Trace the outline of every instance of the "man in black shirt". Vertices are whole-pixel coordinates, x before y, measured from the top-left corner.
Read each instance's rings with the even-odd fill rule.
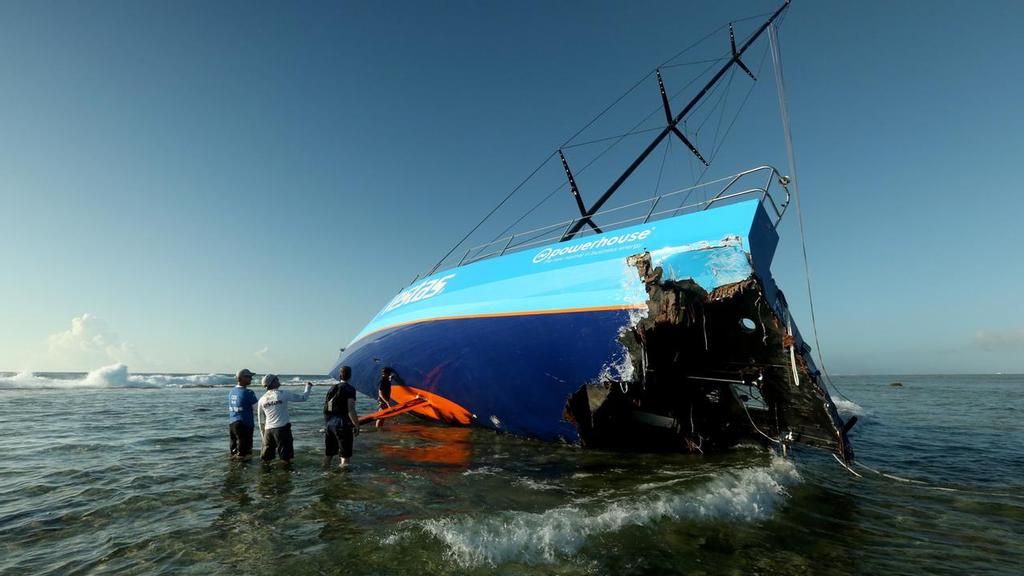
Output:
[[[392,404],[391,393],[392,385],[404,385],[404,383],[392,367],[383,367],[378,389],[378,403],[380,411],[389,408]],[[376,427],[380,428],[383,424],[383,419],[376,420]]]
[[[356,391],[348,382],[351,377],[351,368],[347,366],[342,366],[339,372],[339,382],[330,389],[326,396],[323,410],[326,426],[324,467],[329,466],[334,454],[340,454],[340,467],[347,467],[352,454],[353,444],[353,438],[359,434],[358,417],[355,407]]]

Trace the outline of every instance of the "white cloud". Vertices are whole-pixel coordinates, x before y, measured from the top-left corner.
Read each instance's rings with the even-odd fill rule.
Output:
[[[111,330],[105,321],[88,313],[72,319],[70,328],[65,331],[53,334],[48,337],[49,349],[49,359],[55,368],[74,369],[89,369],[99,365],[108,364],[112,361],[129,365],[136,364],[143,359],[133,344],[121,341],[117,334]]]
[[[271,367],[273,364],[275,359],[273,354],[269,348],[269,346],[265,346],[254,353],[254,357],[259,361],[261,367],[266,368]]]
[[[1024,329],[1017,329],[1015,330],[997,330],[989,331],[981,330],[977,331],[972,340],[973,345],[986,351],[997,352],[1024,351]]]

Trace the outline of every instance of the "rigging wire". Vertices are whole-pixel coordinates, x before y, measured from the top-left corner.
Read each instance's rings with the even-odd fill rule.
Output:
[[[640,130],[632,131],[616,135],[574,144],[567,145],[562,147],[562,150],[566,150],[570,149],[621,138],[662,130],[662,127],[658,126],[659,127],[654,127]]]
[[[662,161],[659,170],[657,180],[655,187],[654,192],[651,199],[653,200],[658,194],[660,187],[663,173],[672,143],[672,139],[667,139]]]
[[[762,436],[773,443],[783,445],[781,440],[770,436],[761,430],[756,424],[750,414],[744,402],[738,402],[744,410],[752,427],[756,431]]]
[[[692,187],[684,198],[680,202],[676,212],[684,206],[692,193],[700,184],[709,170],[711,165],[723,146],[736,122],[757,85],[757,82],[752,82],[745,96],[721,139],[713,149],[707,166],[703,167],[699,175],[694,182]],[[760,76],[768,54],[768,48],[766,45],[757,69],[757,76]],[[706,189],[701,188],[706,194]]]
[[[835,384],[829,375],[824,361],[818,334],[813,296],[811,276],[807,251],[805,229],[800,190],[796,170],[796,163],[789,115],[786,102],[784,77],[783,73],[781,52],[779,44],[777,29],[774,24],[769,26],[769,44],[771,48],[775,80],[788,157],[790,177],[795,196],[799,226],[808,300],[816,349],[821,369],[830,387],[836,390],[842,398],[852,402]]]
[[[946,492],[955,492],[976,495],[998,497],[1018,497],[1019,495],[1010,493],[992,492],[969,490],[938,485],[923,481],[898,476],[884,472],[857,460],[854,464],[875,474],[888,479],[904,483],[911,484],[923,489]]]
[[[492,239],[492,242],[502,237],[550,199],[556,193],[563,189],[568,185],[564,180],[543,198]],[[583,174],[589,167],[623,140],[629,133],[620,136],[596,156],[576,172],[576,176]],[[650,115],[634,126],[635,128],[647,120]]]
[[[757,84],[756,82],[751,84],[741,104],[722,137],[714,149],[712,153],[712,159],[717,156],[718,153],[724,145],[725,142],[728,138],[728,136],[739,117],[743,109],[751,96],[753,91]],[[758,69],[758,75],[760,75],[767,57],[768,48],[766,47],[759,64]]]
[[[592,141],[588,143],[616,140],[596,156],[575,174],[580,175],[597,160],[628,136],[645,132],[649,130],[636,131],[638,127],[662,110],[662,105],[653,109],[625,133],[620,135]],[[647,74],[636,83],[624,94],[618,98],[564,143],[562,149],[588,144],[569,145],[574,139],[632,91],[653,73],[653,71]],[[502,237],[552,197],[556,193],[567,185],[563,182],[492,239],[492,242]],[[667,60],[662,66],[703,42],[727,26],[723,25],[703,37]],[[670,102],[701,77],[708,73],[721,58],[711,63],[698,75],[677,91],[670,98]],[[659,127],[650,129],[650,131],[664,129]]]
[[[431,274],[439,268],[445,260],[489,218],[523,186],[555,156],[554,150],[522,181],[510,192],[482,219],[438,261],[428,274]]]
[[[738,19],[731,22],[734,24],[754,19],[760,19],[769,16],[774,12],[769,11],[758,14]]]
[[[553,151],[522,181],[489,212],[438,261],[428,274],[435,272],[453,252],[467,240],[474,233],[517,192],[553,158],[557,151]],[[568,146],[573,140],[592,125],[654,73],[653,69],[638,80],[634,84],[563,143],[563,148]],[[659,67],[678,66],[702,63],[702,61],[687,63],[669,64],[674,60],[710,38],[727,26],[723,24],[684,48],[662,63]],[[554,190],[502,232],[498,237],[500,237],[540,206],[564,186],[564,184]],[[621,136],[583,168],[580,173],[617,144],[625,137],[632,134],[628,133]],[[673,99],[723,58],[707,61],[711,63],[707,69],[681,89],[672,95]],[[661,108],[659,106],[630,130],[632,132]],[[735,23],[762,17],[764,13],[738,19],[732,22]]]
[[[660,64],[660,67],[664,67],[677,58],[710,38],[728,26],[726,25],[721,25],[704,36],[681,50]],[[743,20],[750,19],[748,18],[744,18]]]
[[[668,69],[672,68],[690,66],[699,64],[712,63],[717,63],[728,59],[728,57],[722,57],[718,58],[693,61],[674,64],[667,64],[660,67],[662,69]]]
[[[653,70],[648,72],[636,82],[626,91],[594,117],[562,144],[563,149],[578,136],[599,119],[652,75],[654,72]]]
[[[656,130],[661,130],[665,128],[659,127],[641,130],[636,129],[646,122],[653,116],[663,109],[661,105],[653,109],[625,133],[620,135],[591,141],[591,143],[613,140],[615,141],[603,150],[576,172],[577,176],[582,174],[594,163],[628,136]],[[556,193],[565,187],[566,183],[562,182],[537,203],[493,238],[492,242],[502,237],[551,198]],[[686,89],[714,67],[714,61],[708,66],[702,72],[673,94],[670,100],[674,99]],[[588,143],[573,145],[563,145],[563,149],[581,146]],[[566,142],[571,142],[582,130],[580,131]],[[602,116],[610,107],[601,112]],[[615,101],[620,101],[624,95]],[[587,124],[592,124],[596,118]],[[709,35],[697,43],[705,39],[711,35]],[[717,30],[722,30],[723,26]]]
[[[591,143],[595,143],[647,132],[664,130],[664,126],[658,126],[647,129],[637,130],[638,127],[642,125],[653,116],[663,110],[663,106],[660,105],[655,107],[638,122],[631,127],[626,133],[615,136],[607,137],[578,144],[568,145],[563,145],[562,148],[566,149]],[[674,100],[688,88],[698,80],[708,73],[714,67],[714,63],[723,60],[724,57],[713,62],[683,86],[672,94],[669,98],[670,102]],[[703,106],[704,102],[703,100],[694,111],[698,110]],[[712,94],[719,87],[715,86],[712,90]]]
[[[716,109],[726,101],[733,80],[735,76],[736,70],[734,67],[729,73],[729,77],[719,95],[714,105],[710,109],[696,130],[695,137],[702,131],[704,126],[713,115]],[[725,107],[723,105],[722,112],[724,116]]]
[[[728,86],[723,97],[723,103],[716,126],[715,133],[713,140],[713,146],[717,147],[721,130],[722,122],[724,118],[726,110],[728,106],[727,101],[729,93]],[[736,73],[735,67],[730,75],[729,84],[730,86]]]
[[[656,70],[651,70],[636,82],[624,93],[607,106],[599,113],[563,143],[562,148],[566,147],[570,143],[578,136],[593,124],[652,75]],[[722,25],[678,52],[660,65],[659,67],[665,67],[668,63],[682,55],[708,39],[727,26]],[[693,63],[684,63],[677,66],[692,64]]]
[[[582,174],[599,159],[622,141],[626,137],[636,132],[638,127],[642,125],[653,116],[664,108],[661,106],[657,106],[650,112],[634,125],[625,133],[617,137],[613,137],[615,140],[580,169],[576,173],[577,177]],[[564,188],[568,183],[562,182],[537,203],[492,239],[492,242],[502,237],[523,220],[551,198],[556,193]],[[674,94],[673,98],[683,91],[683,90],[709,71],[715,65],[711,63],[703,72]],[[665,128],[657,128],[662,130]]]

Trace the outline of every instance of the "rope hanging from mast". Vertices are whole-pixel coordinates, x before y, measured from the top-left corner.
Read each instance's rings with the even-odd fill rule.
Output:
[[[769,28],[769,43],[771,50],[774,73],[783,130],[787,152],[790,182],[793,189],[796,203],[808,300],[815,346],[822,373],[825,377],[830,387],[848,401],[852,401],[834,385],[829,375],[823,358],[816,321],[811,275],[808,256],[804,220],[801,203],[800,180],[797,176],[795,155],[786,95],[781,53],[776,25],[772,24]]]

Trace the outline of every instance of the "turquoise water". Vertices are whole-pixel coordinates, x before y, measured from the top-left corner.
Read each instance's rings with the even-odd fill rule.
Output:
[[[478,430],[437,427],[410,418],[365,431],[356,441],[354,464],[348,472],[321,468],[320,403],[327,387],[314,388],[312,402],[292,406],[297,457],[291,469],[228,461],[225,400],[229,378],[217,375],[131,375],[120,366],[88,374],[0,374],[0,436],[6,440],[0,464],[0,571],[4,574],[744,574],[1020,574],[1024,561],[1024,431],[1018,416],[1024,376],[839,377],[835,382],[852,402],[839,401],[843,411],[862,417],[851,437],[860,460],[876,469],[921,484],[883,477],[859,467],[862,478],[851,476],[826,454],[800,450],[785,459],[754,447],[715,457],[613,454],[527,441]],[[374,406],[362,397],[359,411],[368,413]]]

